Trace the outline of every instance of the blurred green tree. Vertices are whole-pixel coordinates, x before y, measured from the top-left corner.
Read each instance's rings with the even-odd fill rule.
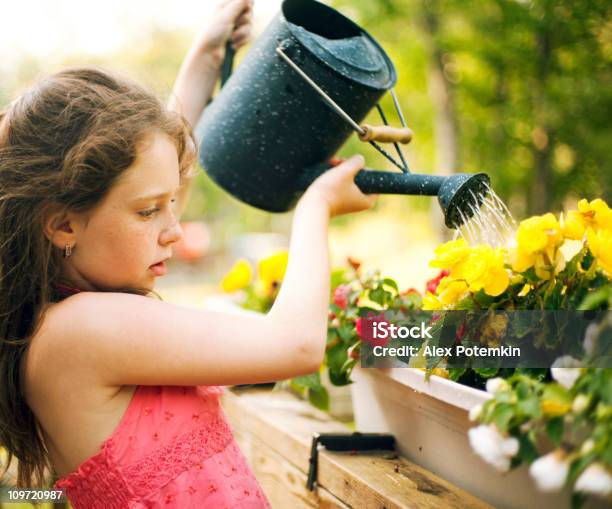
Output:
[[[612,3],[601,0],[579,2],[543,0],[484,0],[480,2],[425,0],[334,0],[333,5],[357,21],[385,47],[397,67],[399,77],[397,90],[407,117],[416,133],[413,147],[408,150],[415,169],[428,168],[442,174],[452,171],[485,171],[491,175],[495,191],[509,203],[517,217],[561,208],[566,198],[602,196],[610,201],[612,124]]]

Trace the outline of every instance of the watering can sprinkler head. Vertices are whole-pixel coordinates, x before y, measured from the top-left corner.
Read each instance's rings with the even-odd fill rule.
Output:
[[[445,219],[445,223],[448,228],[456,228],[463,224],[465,220],[471,217],[480,206],[483,200],[484,195],[488,192],[490,180],[487,174],[483,173],[473,174],[460,173],[445,178],[440,187],[437,194],[439,203],[443,211]]]

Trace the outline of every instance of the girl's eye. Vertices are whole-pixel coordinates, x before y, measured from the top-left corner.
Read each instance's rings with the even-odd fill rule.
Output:
[[[137,212],[143,217],[149,217],[155,213],[156,212],[160,210],[158,207],[151,209],[143,211]]]
[[[137,213],[143,217],[149,217],[153,215],[155,213],[161,210],[159,207],[156,207],[151,209],[143,211]],[[176,201],[175,197],[174,199],[171,199],[171,203],[174,207]]]

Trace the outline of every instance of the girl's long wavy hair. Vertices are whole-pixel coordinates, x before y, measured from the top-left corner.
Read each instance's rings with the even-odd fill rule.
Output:
[[[5,475],[12,459],[17,458],[17,487],[46,487],[55,477],[39,424],[25,399],[22,359],[48,305],[60,298],[53,286],[61,279],[59,258],[60,252],[43,233],[44,218],[51,211],[89,212],[97,206],[123,173],[136,160],[138,146],[153,132],[163,132],[176,142],[181,178],[194,175],[196,143],[189,124],[182,116],[168,110],[154,94],[131,81],[100,69],[87,67],[68,69],[42,79],[0,114],[0,380],[0,446],[6,449],[8,459],[0,479]],[[125,288],[118,291],[150,295],[146,290]]]

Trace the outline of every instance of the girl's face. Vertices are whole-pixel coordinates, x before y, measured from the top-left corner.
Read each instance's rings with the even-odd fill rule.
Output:
[[[77,218],[69,223],[74,232],[75,246],[71,257],[62,258],[64,274],[83,289],[101,289],[110,290],[125,287],[153,289],[156,277],[163,275],[164,268],[151,269],[152,266],[171,257],[173,244],[182,238],[182,231],[175,213],[176,198],[179,187],[179,162],[176,148],[172,140],[164,133],[155,133],[148,137],[142,147],[134,164],[126,170],[101,203],[90,213],[74,216]]]

